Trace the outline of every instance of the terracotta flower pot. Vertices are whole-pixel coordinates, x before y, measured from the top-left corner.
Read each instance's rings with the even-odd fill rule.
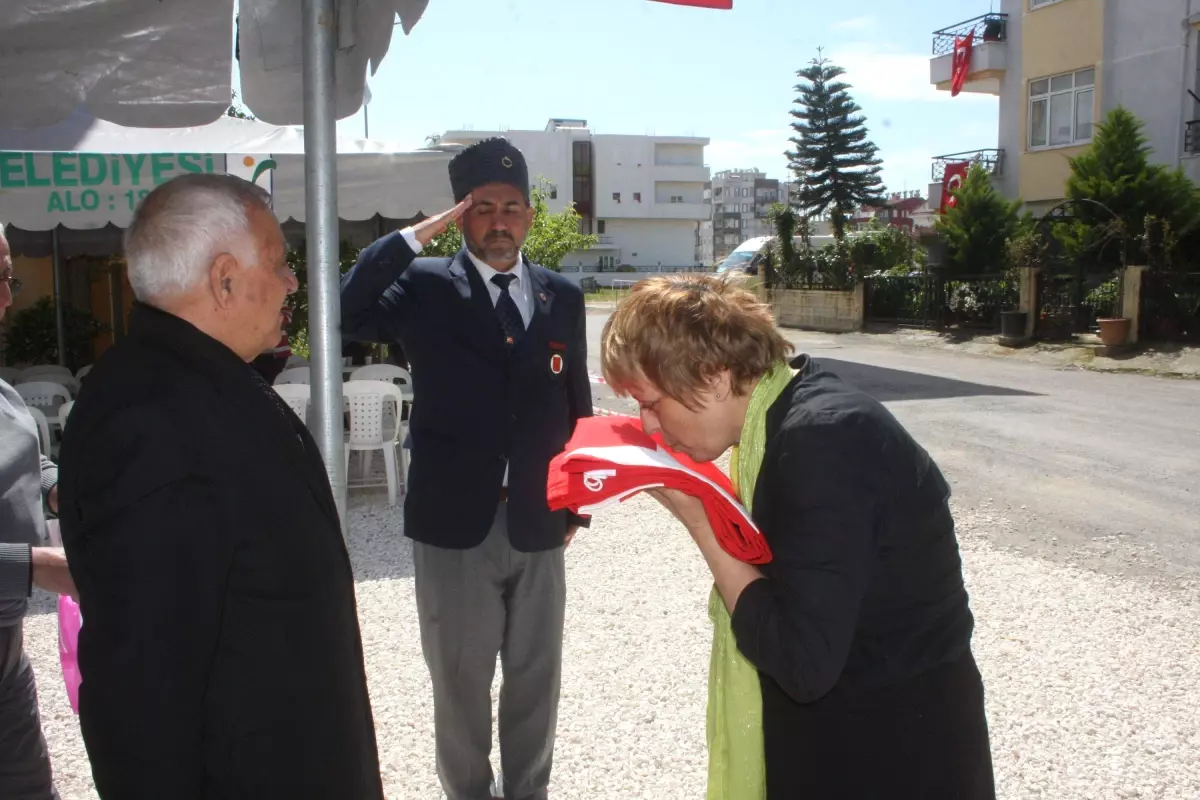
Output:
[[[1128,341],[1131,327],[1131,320],[1127,318],[1102,318],[1097,320],[1099,327],[1099,335],[1103,344],[1110,347],[1122,345]]]

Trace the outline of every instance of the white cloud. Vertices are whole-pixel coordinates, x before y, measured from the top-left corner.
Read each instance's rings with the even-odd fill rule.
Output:
[[[832,25],[833,30],[861,32],[875,28],[877,22],[876,18],[869,16],[860,16],[837,22]]]
[[[829,57],[830,62],[847,70],[843,80],[852,85],[851,93],[855,98],[907,102],[927,102],[931,103],[952,102],[963,104],[996,103],[996,98],[990,95],[965,93],[951,99],[949,92],[937,90],[930,81],[930,55],[900,52],[883,45],[860,43],[833,48]]]

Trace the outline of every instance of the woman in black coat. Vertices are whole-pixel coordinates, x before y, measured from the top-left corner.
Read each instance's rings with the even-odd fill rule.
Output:
[[[656,496],[685,524],[709,565],[739,652],[759,671],[767,798],[905,798],[989,800],[995,796],[982,682],[969,646],[973,627],[950,508],[948,484],[930,457],[883,406],[803,356],[788,364],[789,344],[779,335],[769,311],[747,292],[709,276],[671,276],[641,281],[608,321],[602,341],[602,364],[609,384],[639,401],[643,428],[698,461],[712,461],[736,445],[731,475],[774,557],[760,568],[738,561],[720,548],[699,501],[675,490],[659,490]]]

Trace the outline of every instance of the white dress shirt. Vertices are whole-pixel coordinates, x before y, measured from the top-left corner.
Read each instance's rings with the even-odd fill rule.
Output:
[[[532,317],[533,305],[530,281],[525,273],[523,254],[518,253],[517,262],[508,273],[517,277],[509,283],[508,291],[520,313],[525,327],[528,328]],[[467,255],[481,277],[488,291],[494,306],[499,302],[501,288],[490,279],[500,272],[484,262],[468,250]],[[400,232],[414,254],[419,254],[423,248],[412,228],[406,228]],[[507,462],[502,485],[508,487],[508,467]]]
[[[508,272],[517,278],[509,284],[508,291],[520,313],[525,327],[528,328],[532,318],[533,306],[530,282],[525,273],[523,254],[518,253],[517,264]],[[491,278],[500,272],[484,262],[468,250],[467,256],[480,275],[488,290],[494,307],[499,302],[501,289]],[[419,254],[423,248],[412,228],[402,229],[401,234],[415,254]]]

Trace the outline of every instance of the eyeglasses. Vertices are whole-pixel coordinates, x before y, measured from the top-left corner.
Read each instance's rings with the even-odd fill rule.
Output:
[[[11,274],[4,276],[0,276],[0,283],[8,283],[12,295],[15,296],[19,294],[23,286],[23,282],[18,278]]]

